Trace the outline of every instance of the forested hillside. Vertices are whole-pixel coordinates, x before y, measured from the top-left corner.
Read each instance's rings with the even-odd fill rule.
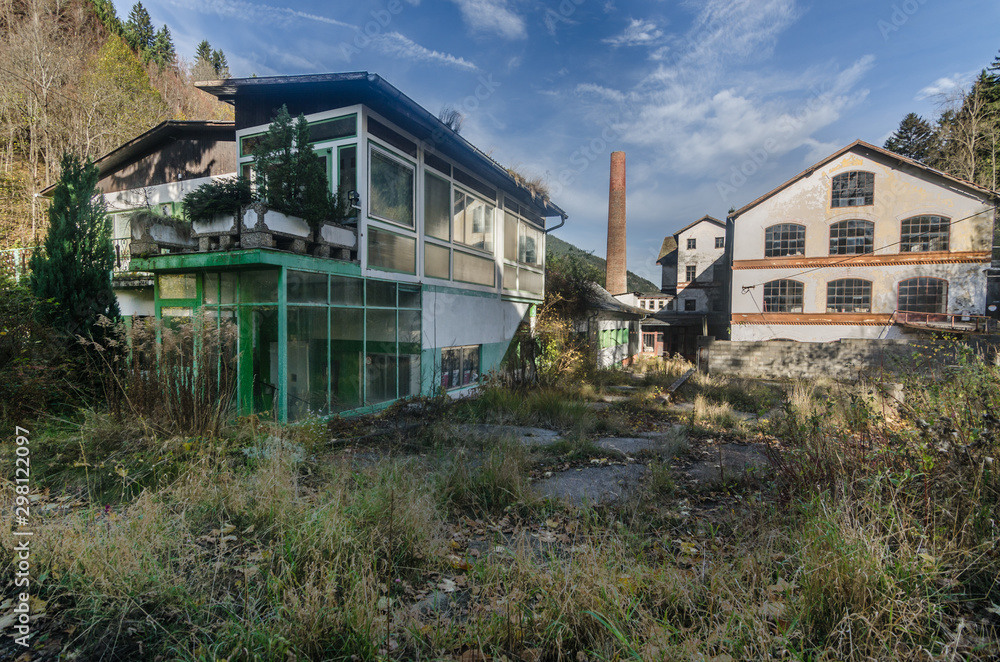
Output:
[[[969,89],[958,89],[940,98],[941,112],[935,120],[929,121],[913,113],[906,114],[896,132],[885,143],[886,148],[958,177],[995,190],[1000,184],[1000,171],[998,167],[998,147],[1000,143],[1000,54],[988,67],[982,70]]]
[[[606,268],[606,260],[596,256],[552,235],[547,235],[546,240],[546,248],[549,256],[560,257],[571,256],[594,268],[600,275],[598,281],[603,287]],[[627,271],[627,287],[630,292],[653,293],[659,293],[660,288],[650,281],[630,271]]]
[[[66,151],[95,158],[166,119],[231,119],[231,109],[193,87],[193,80],[229,76],[224,54],[203,41],[192,64],[177,55],[167,25],[155,29],[146,10],[137,2],[126,21],[118,18],[111,0],[0,0],[0,248],[34,244],[44,236],[44,211],[33,195],[58,179],[60,158]]]

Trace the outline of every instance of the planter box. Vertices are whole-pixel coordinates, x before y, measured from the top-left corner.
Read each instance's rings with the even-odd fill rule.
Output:
[[[183,250],[193,250],[198,248],[198,241],[191,236],[191,225],[186,222],[167,217],[131,218],[131,238],[129,248],[130,255],[155,255],[164,252]]]
[[[210,221],[192,221],[192,233],[198,240],[198,251],[205,252],[216,250],[228,250],[234,246],[234,239],[237,234],[236,216],[231,214],[218,214]]]

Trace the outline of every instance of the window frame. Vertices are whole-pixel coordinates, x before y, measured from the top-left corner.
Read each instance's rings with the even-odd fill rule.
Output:
[[[764,257],[767,258],[805,255],[805,248],[806,226],[801,223],[778,223],[765,228],[764,247]],[[789,232],[792,227],[797,229],[796,238],[785,238],[784,233]],[[791,241],[795,243],[800,250],[791,253]],[[783,248],[774,249],[774,245],[786,244]],[[779,238],[774,238],[774,233],[780,233]]]
[[[715,244],[714,248],[720,249],[725,247],[725,237],[721,236],[717,236],[715,239]]]
[[[417,168],[415,163],[401,157],[381,144],[370,140],[368,154],[367,189],[368,189],[367,214],[370,219],[390,224],[396,227],[405,229],[410,232],[417,232],[417,210],[416,206],[417,194]],[[373,169],[372,165],[376,154],[410,171],[411,179],[411,207],[412,219],[409,225],[399,221],[376,214],[372,208],[373,192]]]
[[[697,312],[697,300],[693,298],[683,298],[684,304],[684,312]]]
[[[897,281],[896,291],[897,295],[896,304],[896,310],[899,312],[909,312],[933,314],[947,314],[948,306],[948,292],[950,283],[947,279],[928,276],[917,276],[905,279]],[[902,291],[904,287],[913,287],[917,288],[917,292],[912,295],[908,293],[907,296],[911,296],[920,297],[921,295],[926,296],[926,288],[932,281],[938,286],[940,294],[939,310],[930,311],[928,310],[915,310],[907,309],[902,307]],[[924,288],[924,293],[920,292],[920,288]],[[925,281],[923,284],[919,281]]]
[[[476,387],[480,385],[482,378],[482,344],[475,345],[466,345],[445,347],[441,348],[440,375],[440,387],[445,392],[457,391],[457,390]],[[444,384],[445,374],[445,353],[459,351],[459,374],[460,372],[459,384],[455,385],[451,384],[449,378],[448,385]],[[465,382],[464,376],[466,352],[472,353],[476,354],[477,362],[476,379],[473,381]]]
[[[827,294],[826,313],[871,313],[872,281],[859,278],[841,278],[827,282]],[[858,304],[855,300],[849,303],[849,299],[857,299],[862,296],[862,303]],[[840,288],[839,293],[836,288]]]
[[[697,275],[697,265],[689,264],[685,266],[685,282],[695,282]]]
[[[950,217],[934,214],[920,214],[903,219],[900,223],[900,253],[933,252],[945,252],[950,251],[950,229],[952,224]],[[944,248],[933,247],[933,243],[940,240],[943,235]],[[908,224],[917,223],[917,231],[907,231]],[[937,231],[930,229],[934,224],[933,219],[937,219]],[[920,231],[926,225],[928,230]],[[927,224],[923,223],[923,219],[928,219]],[[924,244],[927,248],[921,248]]]
[[[874,252],[874,222],[866,219],[846,219],[832,223],[829,227],[830,255],[864,255]],[[857,251],[840,250],[850,247],[850,239],[862,238],[862,251]],[[852,227],[848,224],[857,224],[865,229],[865,235],[851,234],[851,232],[857,232],[858,227]],[[834,232],[838,232],[838,236],[834,238]]]
[[[687,238],[686,242],[687,250],[695,250],[697,246],[696,238]]]
[[[835,175],[831,179],[831,187],[830,204],[831,208],[841,208],[867,206],[874,206],[875,172],[860,170],[853,170]],[[865,176],[866,181],[862,184],[858,181],[861,175]],[[852,175],[856,177],[853,186],[851,179]],[[853,196],[847,195],[853,191]],[[862,202],[852,202],[860,199]],[[840,182],[847,182],[842,186]],[[870,183],[870,190],[867,184]]]
[[[763,284],[762,313],[785,313],[802,314],[804,310],[804,296],[805,288],[803,282],[792,279],[776,279]],[[774,309],[772,301],[777,298],[782,299],[778,307]],[[778,288],[778,293],[768,293],[769,288]],[[791,297],[791,301],[783,300]]]

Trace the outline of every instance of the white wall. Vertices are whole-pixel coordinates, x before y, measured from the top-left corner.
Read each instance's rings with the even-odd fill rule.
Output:
[[[514,302],[491,297],[425,290],[423,296],[422,329],[424,349],[491,343],[508,342],[513,336],[529,307],[529,303]]]

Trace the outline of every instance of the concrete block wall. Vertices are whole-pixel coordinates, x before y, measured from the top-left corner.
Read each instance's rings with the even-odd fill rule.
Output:
[[[835,342],[817,343],[786,341],[716,341],[708,343],[708,372],[713,375],[726,375],[780,379],[804,379],[824,376],[836,380],[853,380],[863,373],[869,374],[885,371],[897,373],[913,367],[912,355],[921,348],[907,340],[883,340],[843,339]]]

